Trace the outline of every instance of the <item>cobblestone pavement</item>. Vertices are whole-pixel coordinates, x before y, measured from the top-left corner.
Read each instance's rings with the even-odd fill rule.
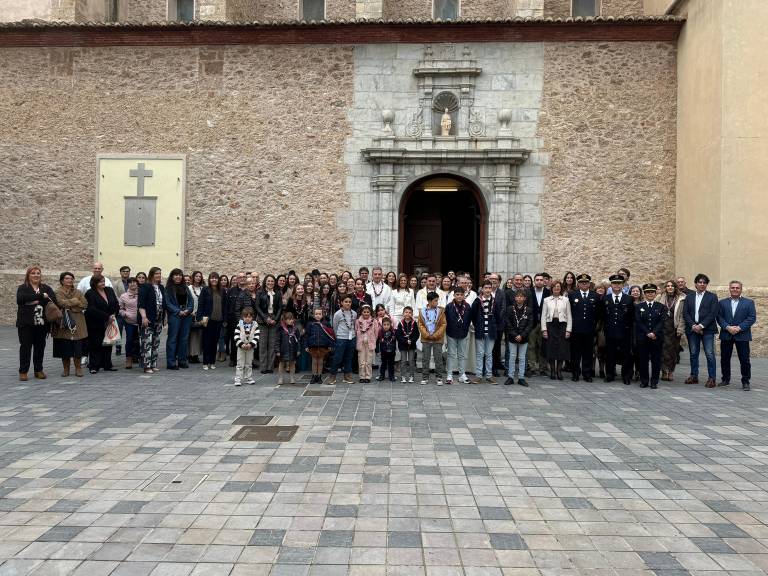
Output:
[[[254,386],[232,387],[232,368],[205,372],[199,367],[147,376],[136,370],[65,379],[47,349],[49,380],[17,382],[17,342],[13,330],[1,329],[0,338],[0,574],[112,576],[408,575],[610,575],[707,576],[764,574],[768,567],[768,418],[765,379],[768,361],[757,360],[751,393],[734,386],[712,390],[680,383],[686,370],[678,370],[677,382],[654,391],[620,384],[554,382],[534,377],[529,388],[482,385],[359,384],[309,387],[333,391],[331,396],[304,396],[302,387],[275,388],[275,376],[262,376]],[[299,426],[294,438],[284,442],[231,441],[241,415],[272,415],[272,424]]]

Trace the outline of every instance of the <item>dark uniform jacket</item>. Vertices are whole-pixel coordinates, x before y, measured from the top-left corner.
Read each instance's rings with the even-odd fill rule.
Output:
[[[604,296],[604,315],[603,322],[605,338],[615,340],[630,338],[635,316],[632,297],[623,293],[619,293],[619,304],[615,303],[613,291],[611,291]]]
[[[585,299],[579,289],[568,294],[571,309],[572,319],[572,334],[595,334],[597,321],[601,318],[602,308],[602,302],[596,291],[588,291]]]
[[[647,338],[646,335],[652,332],[656,335],[657,340],[662,340],[663,336],[663,329],[665,313],[664,306],[658,302],[653,302],[641,301],[635,305],[635,329],[638,340]]]
[[[506,313],[505,330],[507,338],[507,342],[512,343],[516,343],[515,338],[521,336],[521,344],[526,342],[534,326],[535,322],[531,308],[526,305],[521,309],[516,307],[516,305],[508,305],[506,309]]]

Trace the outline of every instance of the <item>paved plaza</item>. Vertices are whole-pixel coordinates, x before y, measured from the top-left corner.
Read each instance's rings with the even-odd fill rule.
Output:
[[[533,377],[530,387],[456,384],[442,387],[384,383],[276,388],[274,375],[262,376],[254,386],[233,387],[230,367],[205,372],[199,367],[147,376],[136,370],[65,379],[46,349],[48,380],[18,382],[16,332],[4,327],[0,335],[0,575],[157,576],[296,576],[473,575],[751,576],[768,572],[768,406],[765,383],[768,361],[757,360],[751,393],[737,385],[711,390],[682,384],[685,368],[657,391],[619,384],[555,382]],[[299,426],[291,440],[276,442],[232,441],[238,416],[271,415],[270,425]],[[330,396],[305,396],[307,389],[332,391]]]

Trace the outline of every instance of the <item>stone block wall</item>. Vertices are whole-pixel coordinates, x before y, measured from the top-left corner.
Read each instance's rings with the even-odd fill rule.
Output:
[[[619,16],[640,16],[644,15],[643,0],[600,0],[600,15],[616,17]],[[561,18],[567,18],[571,16],[571,10],[572,0],[544,0],[543,13],[544,17]]]
[[[674,275],[676,123],[675,46],[667,43],[549,43],[545,50],[544,87],[538,132],[550,162],[544,171],[545,179],[543,205],[544,238],[541,245],[545,269],[560,275],[567,269],[605,278],[621,266],[627,266],[638,283],[664,280]]]

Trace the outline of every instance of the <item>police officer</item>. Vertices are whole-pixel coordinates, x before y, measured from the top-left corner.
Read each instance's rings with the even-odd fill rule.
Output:
[[[576,279],[578,289],[569,294],[570,305],[573,318],[571,340],[572,381],[577,382],[581,373],[586,382],[592,382],[592,374],[594,363],[594,345],[597,322],[601,315],[602,309],[602,303],[597,293],[590,289],[591,276],[587,274],[581,274]]]
[[[653,302],[657,292],[657,286],[651,283],[643,284],[644,301],[638,303],[635,307],[635,327],[640,366],[640,377],[641,381],[640,388],[647,388],[650,383],[650,389],[657,389],[661,367],[661,357],[663,341],[664,307],[660,302]],[[651,372],[649,378],[649,360],[651,364]]]
[[[604,297],[604,332],[606,343],[606,375],[605,382],[611,382],[615,380],[616,374],[616,364],[621,362],[622,370],[622,379],[625,385],[629,385],[631,382],[633,363],[631,342],[634,319],[634,308],[632,298],[623,291],[624,277],[620,274],[610,275],[611,290]]]

